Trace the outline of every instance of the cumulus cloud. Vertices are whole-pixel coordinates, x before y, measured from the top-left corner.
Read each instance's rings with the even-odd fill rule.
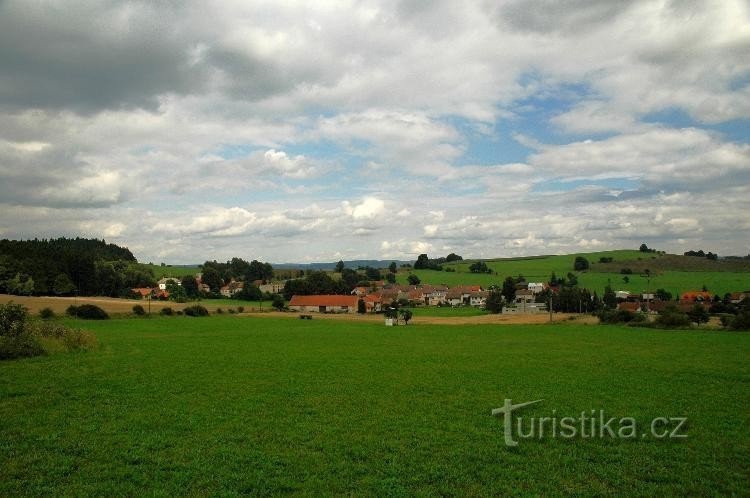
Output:
[[[747,252],[747,217],[720,206],[741,205],[750,193],[750,153],[745,123],[750,117],[750,9],[744,0],[667,1],[517,0],[499,3],[369,1],[302,5],[275,2],[57,3],[0,1],[0,232],[9,238],[81,233],[130,243],[141,258],[170,258],[177,263],[237,255],[239,248],[274,261],[324,257],[328,254],[403,257],[449,248],[470,257],[639,245],[643,237],[677,250],[687,243],[721,252]]]

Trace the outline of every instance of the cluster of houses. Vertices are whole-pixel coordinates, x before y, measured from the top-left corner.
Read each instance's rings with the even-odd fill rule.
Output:
[[[644,293],[636,294],[625,291],[616,291],[615,295],[618,301],[618,309],[636,312],[637,311],[645,311],[655,313],[659,312],[669,305],[674,305],[679,311],[686,312],[690,311],[697,304],[702,306],[708,311],[714,300],[714,295],[707,291],[690,291],[680,294],[679,302],[660,300],[654,293]],[[750,299],[750,291],[744,291],[731,293],[729,301],[732,304],[738,304],[746,299]]]
[[[304,313],[314,312],[331,313],[354,313],[358,311],[360,299],[364,304],[366,313],[377,313],[382,311],[393,302],[407,302],[412,306],[447,306],[456,307],[460,306],[485,307],[490,293],[479,285],[468,285],[449,287],[445,285],[406,285],[386,284],[382,281],[376,281],[367,286],[355,287],[349,296],[341,295],[327,295],[293,296],[289,303],[289,309]],[[544,291],[547,286],[541,283],[522,283],[517,290],[515,302],[505,308],[503,312],[533,313],[547,310],[545,303],[535,303],[536,295]]]
[[[168,299],[170,295],[168,289],[169,283],[182,287],[181,280],[173,277],[166,277],[159,280],[156,287],[136,288],[130,289],[134,294],[139,295],[143,298],[159,299],[164,300]],[[233,279],[219,289],[219,293],[224,297],[231,298],[243,290],[244,286],[244,282]],[[277,294],[283,290],[285,282],[265,282],[262,280],[257,280],[252,283],[257,286],[262,293]],[[199,293],[210,293],[211,289],[208,285],[202,282],[202,276],[199,272],[195,277]]]

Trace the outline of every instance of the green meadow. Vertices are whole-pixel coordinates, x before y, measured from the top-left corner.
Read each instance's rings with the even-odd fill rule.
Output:
[[[713,293],[722,296],[727,293],[750,290],[750,262],[714,262],[701,258],[687,258],[671,255],[666,256],[629,250],[590,253],[483,260],[497,274],[486,274],[470,273],[469,266],[475,260],[445,264],[443,268],[453,268],[455,272],[427,270],[412,270],[423,284],[445,284],[449,286],[476,284],[486,287],[490,285],[501,285],[505,277],[523,275],[529,282],[548,282],[553,271],[559,277],[566,277],[569,272],[577,276],[579,285],[602,294],[606,285],[610,283],[614,290],[624,290],[636,293],[663,288],[675,295],[691,290],[700,290],[704,285]],[[576,256],[584,256],[592,265],[588,271],[577,272],[573,269]],[[410,271],[401,271],[397,276],[399,283],[406,284]],[[637,269],[625,280],[621,269],[631,267]],[[640,270],[641,266],[651,270],[650,283]],[[614,262],[605,264],[599,263],[600,257],[612,257]]]
[[[85,322],[102,344],[96,351],[0,362],[0,495],[154,495],[263,496],[281,494],[310,496],[559,495],[746,495],[750,487],[750,334],[709,331],[664,331],[568,323],[532,326],[457,326],[417,325],[390,327],[365,322],[224,316],[201,318],[176,317]],[[656,417],[687,417],[683,439],[587,437],[521,439],[518,448],[505,447],[502,420],[489,414],[508,397],[515,403],[544,400],[519,412],[524,417],[573,416],[602,409],[610,417],[632,417],[645,426]]]

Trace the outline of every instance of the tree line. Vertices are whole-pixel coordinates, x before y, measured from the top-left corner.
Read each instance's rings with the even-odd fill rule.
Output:
[[[129,249],[108,243],[102,239],[68,238],[22,240],[0,240],[0,292],[21,295],[70,295],[76,292],[82,295],[95,295],[118,296],[131,287],[141,287],[154,285],[154,276],[151,270],[139,264]]]

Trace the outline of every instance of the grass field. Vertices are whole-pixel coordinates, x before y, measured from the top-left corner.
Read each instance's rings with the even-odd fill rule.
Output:
[[[541,256],[492,260],[486,260],[487,265],[497,274],[476,274],[469,271],[471,261],[449,264],[444,268],[455,268],[455,272],[427,270],[413,270],[423,284],[445,284],[450,286],[476,284],[486,287],[492,285],[501,285],[505,277],[522,275],[530,282],[548,282],[553,271],[560,277],[566,277],[569,272],[576,274],[579,285],[596,292],[601,296],[606,285],[610,282],[614,290],[626,290],[634,293],[663,288],[675,295],[690,290],[699,290],[705,285],[710,291],[723,297],[727,293],[750,290],[750,271],[738,271],[747,267],[748,263],[744,261],[711,261],[704,258],[688,258],[671,255],[664,256],[636,251],[622,250],[557,256]],[[587,258],[592,265],[589,271],[573,272],[575,257],[580,255]],[[648,268],[652,271],[650,286],[638,270]],[[628,275],[628,284],[623,281],[622,267],[634,269],[634,274]],[[406,284],[409,272],[401,270],[397,277],[399,283]],[[614,262],[604,264],[598,262],[600,257],[614,257]]]
[[[200,272],[200,268],[197,266],[164,266],[152,264],[143,264],[143,267],[152,270],[156,279],[160,279],[164,277],[171,277],[180,278],[184,276],[191,276]]]
[[[422,495],[678,495],[746,495],[750,486],[750,366],[750,334],[689,331],[671,332],[590,325],[484,326],[415,326],[388,328],[372,323],[214,316],[201,319],[182,317],[86,322],[102,343],[100,351],[0,362],[0,495],[268,495],[272,494],[401,496]],[[641,422],[662,416],[688,416],[687,438],[678,440],[634,439],[524,439],[516,449],[504,446],[501,420],[489,414],[507,398],[517,402],[544,399],[542,403],[523,409],[523,416],[576,415],[585,410],[602,409],[611,417],[630,416]]]

